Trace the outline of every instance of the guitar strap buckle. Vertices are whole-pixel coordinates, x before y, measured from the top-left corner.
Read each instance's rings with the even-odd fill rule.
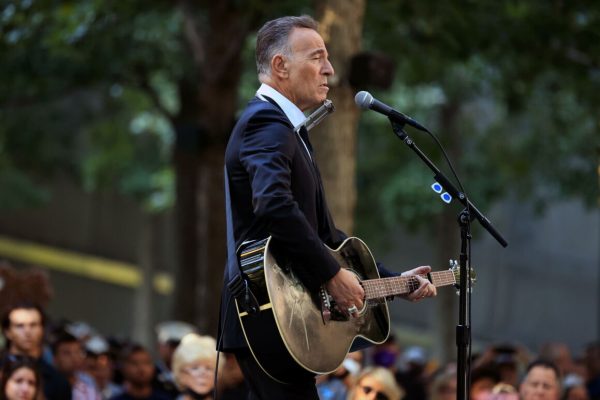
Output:
[[[260,307],[258,302],[251,289],[247,279],[244,279],[241,274],[237,274],[228,284],[228,287],[233,296],[236,300],[238,304],[243,310],[249,314],[256,314],[260,311]]]

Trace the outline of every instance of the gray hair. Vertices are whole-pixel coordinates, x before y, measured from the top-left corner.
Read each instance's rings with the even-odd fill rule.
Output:
[[[291,51],[288,41],[289,36],[294,28],[305,28],[317,30],[318,26],[317,22],[311,17],[306,14],[301,16],[287,16],[266,22],[258,32],[256,46],[256,60],[257,70],[259,75],[269,75],[271,71],[270,63],[273,57],[278,54],[290,55]]]
[[[195,333],[188,333],[181,341],[173,353],[171,368],[175,382],[179,389],[184,390],[186,388],[181,381],[182,372],[184,367],[195,362],[202,361],[207,361],[212,364],[216,364],[217,357],[216,344],[216,340],[210,336],[202,336]]]

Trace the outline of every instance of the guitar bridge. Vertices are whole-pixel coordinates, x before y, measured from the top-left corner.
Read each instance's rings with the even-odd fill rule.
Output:
[[[331,308],[332,310],[331,301],[331,296],[327,292],[323,286],[319,290],[319,296],[321,303],[321,311],[323,323],[326,324],[331,320]]]
[[[322,285],[319,291],[319,298],[321,305],[321,311],[323,323],[326,324],[331,321],[348,321],[349,317],[343,313],[335,306],[335,302]]]

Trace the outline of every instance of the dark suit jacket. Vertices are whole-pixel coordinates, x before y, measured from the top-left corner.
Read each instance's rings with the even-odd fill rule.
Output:
[[[277,105],[256,98],[251,100],[234,128],[226,150],[225,161],[227,167],[231,199],[234,236],[237,248],[244,240],[263,239],[271,235],[274,246],[292,260],[303,267],[293,271],[309,290],[316,290],[339,271],[339,266],[324,245],[334,248],[345,236],[335,229],[327,207],[319,172],[287,117]],[[220,350],[229,350],[246,346],[235,310],[235,305],[226,286],[230,279],[226,269],[221,309],[220,339],[223,334]]]

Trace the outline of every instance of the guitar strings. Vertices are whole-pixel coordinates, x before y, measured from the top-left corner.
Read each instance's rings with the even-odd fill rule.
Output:
[[[365,291],[366,299],[386,297],[401,294],[409,293],[415,290],[420,286],[420,282],[413,276],[407,276],[403,277],[394,277],[377,279],[363,280],[362,284]],[[436,287],[441,286],[452,285],[456,283],[456,278],[453,271],[435,271],[430,273],[432,282]],[[427,279],[427,275],[419,275],[424,278]]]

